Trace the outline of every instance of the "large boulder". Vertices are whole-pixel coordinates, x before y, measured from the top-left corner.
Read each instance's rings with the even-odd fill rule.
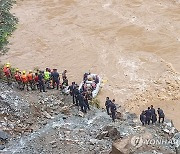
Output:
[[[95,138],[100,140],[106,137],[112,139],[112,140],[116,140],[120,138],[120,132],[117,130],[118,129],[112,126],[105,126],[102,130],[97,136],[97,137]]]

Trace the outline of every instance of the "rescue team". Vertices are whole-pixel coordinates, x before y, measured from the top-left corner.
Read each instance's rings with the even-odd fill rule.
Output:
[[[92,90],[94,89],[90,88],[91,90],[83,89],[85,90],[81,90],[77,89],[80,87],[74,82],[73,81],[71,86],[68,85],[67,72],[67,70],[64,70],[62,74],[62,84],[60,84],[60,76],[56,69],[50,70],[52,69],[46,68],[46,70],[44,71],[36,70],[35,74],[34,72],[30,70],[27,74],[25,71],[19,71],[19,69],[16,69],[14,75],[11,72],[11,70],[10,63],[8,63],[4,66],[3,71],[9,86],[11,83],[12,79],[15,79],[19,89],[22,90],[27,89],[27,91],[32,90],[40,90],[40,92],[46,92],[46,89],[55,89],[55,87],[58,91],[60,89],[63,91],[70,91],[70,95],[71,95],[73,100],[73,104],[74,104],[79,107],[82,112],[87,113],[87,110],[90,110],[89,104],[89,100],[92,100]]]
[[[8,63],[4,66],[3,71],[8,83],[8,85],[11,84],[12,78],[13,80],[14,78],[18,85],[18,87],[20,90],[24,90],[26,88],[28,92],[30,87],[32,89],[30,90],[35,90],[39,89],[41,93],[42,92],[46,92],[45,89],[53,89],[56,87],[57,90],[59,90],[59,88],[63,88],[63,86],[68,86],[68,80],[66,75],[67,71],[68,70],[64,70],[63,74],[62,72],[62,77],[63,81],[61,86],[60,83],[60,76],[56,69],[50,70],[52,69],[46,68],[46,70],[44,71],[36,70],[35,74],[31,69],[27,74],[26,71],[19,71],[19,69],[16,69],[14,75],[11,72],[10,63]]]
[[[70,94],[72,97],[73,104],[74,104],[79,107],[82,112],[87,113],[87,110],[90,110],[89,104],[89,100],[92,100],[92,90],[83,89],[84,90],[79,90],[79,86],[74,82],[73,81],[71,86],[68,85],[67,72],[67,70],[64,70],[62,74],[62,79],[63,81],[61,85],[60,82],[60,76],[56,69],[50,70],[52,69],[48,68],[47,67],[45,71],[36,70],[35,74],[34,72],[30,70],[27,74],[25,71],[20,72],[17,68],[14,74],[14,77],[12,75],[10,65],[10,63],[6,63],[8,64],[4,65],[3,71],[8,83],[8,85],[11,84],[11,81],[13,77],[15,79],[17,83],[20,90],[24,90],[26,86],[27,91],[29,91],[30,86],[31,90],[35,90],[39,89],[41,93],[42,92],[47,92],[44,90],[48,89],[52,89],[57,88],[55,89],[59,90],[59,88],[64,89],[66,86],[70,92]],[[140,120],[142,123],[142,125],[148,124],[149,125],[151,120],[153,125],[157,120],[157,115],[154,108],[153,109],[153,105],[146,110],[147,111],[142,111],[141,115],[140,116]],[[105,105],[108,116],[109,114],[112,118],[113,122],[115,122],[116,116],[116,111],[115,98],[111,101],[108,96],[106,99]],[[162,123],[163,124],[165,116],[162,109],[158,108],[157,113],[158,111],[159,119],[159,124],[162,118]],[[86,81],[86,78],[84,77],[84,81]],[[98,84],[98,79],[96,79]]]

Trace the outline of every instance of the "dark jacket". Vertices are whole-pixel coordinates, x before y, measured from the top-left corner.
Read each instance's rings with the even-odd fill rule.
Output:
[[[140,116],[140,121],[144,123],[145,123],[146,119],[146,118],[145,114],[141,113]]]
[[[52,80],[57,81],[59,80],[59,73],[57,72],[52,72],[51,74]]]
[[[165,117],[164,113],[162,109],[158,109],[157,112],[158,110],[158,114],[160,118],[164,118]]]
[[[151,111],[150,109],[148,110],[147,111],[146,109],[145,114],[147,118],[151,118],[151,114],[152,116]]]
[[[151,115],[154,115],[155,113],[155,109],[153,108],[149,109],[151,110]]]
[[[116,107],[114,103],[112,102],[110,105],[111,114],[112,112],[116,112]]]
[[[110,107],[111,101],[112,100],[106,100],[105,105],[106,107]]]

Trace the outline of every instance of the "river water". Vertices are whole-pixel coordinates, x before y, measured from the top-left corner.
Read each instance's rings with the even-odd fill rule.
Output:
[[[149,87],[153,87],[152,81],[161,78],[164,74],[168,72],[169,68],[176,74],[172,76],[179,80],[180,64],[180,4],[178,0],[86,0],[22,0],[17,0],[17,4],[12,11],[19,19],[19,25],[10,40],[9,51],[6,55],[0,57],[1,63],[9,62],[14,66],[27,71],[36,67],[43,69],[47,67],[56,68],[61,72],[67,68],[70,82],[75,81],[80,82],[82,78],[83,73],[90,71],[94,73],[100,74],[104,81],[102,89],[98,98],[103,102],[106,96],[110,96],[111,98],[115,98],[118,103],[122,105],[129,99],[146,91]],[[180,121],[176,119],[177,114],[180,108],[176,101],[173,102],[175,107],[170,111],[168,104],[162,105],[162,101],[158,100],[158,105],[162,107],[167,112],[169,117],[175,120],[176,125],[180,128]],[[138,113],[149,104],[140,104],[141,106],[131,111]],[[156,101],[148,101],[156,106]],[[176,89],[177,94],[180,91]],[[147,99],[150,96],[146,95]]]

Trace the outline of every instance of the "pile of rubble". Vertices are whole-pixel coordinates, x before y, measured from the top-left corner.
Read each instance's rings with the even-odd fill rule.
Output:
[[[149,145],[143,144],[139,146],[139,143],[134,142],[137,136],[139,136],[144,139],[158,139],[169,140],[171,139],[180,140],[180,135],[173,125],[171,121],[166,120],[164,124],[158,125],[159,124],[142,127],[137,116],[135,114],[118,112],[118,118],[115,123],[112,121],[110,116],[104,111],[91,106],[91,110],[86,114],[79,111],[77,106],[73,106],[71,97],[62,95],[59,91],[51,90],[46,93],[28,92],[25,96],[23,92],[19,92],[1,83],[0,102],[1,103],[0,110],[1,119],[0,128],[0,150],[7,154],[34,153],[61,153],[65,154],[72,153],[84,154],[85,153],[92,154],[96,153],[100,154],[119,153],[125,154],[130,153],[158,153],[156,152],[164,153],[168,150],[168,153],[176,153],[180,147],[175,143],[160,145]]]

